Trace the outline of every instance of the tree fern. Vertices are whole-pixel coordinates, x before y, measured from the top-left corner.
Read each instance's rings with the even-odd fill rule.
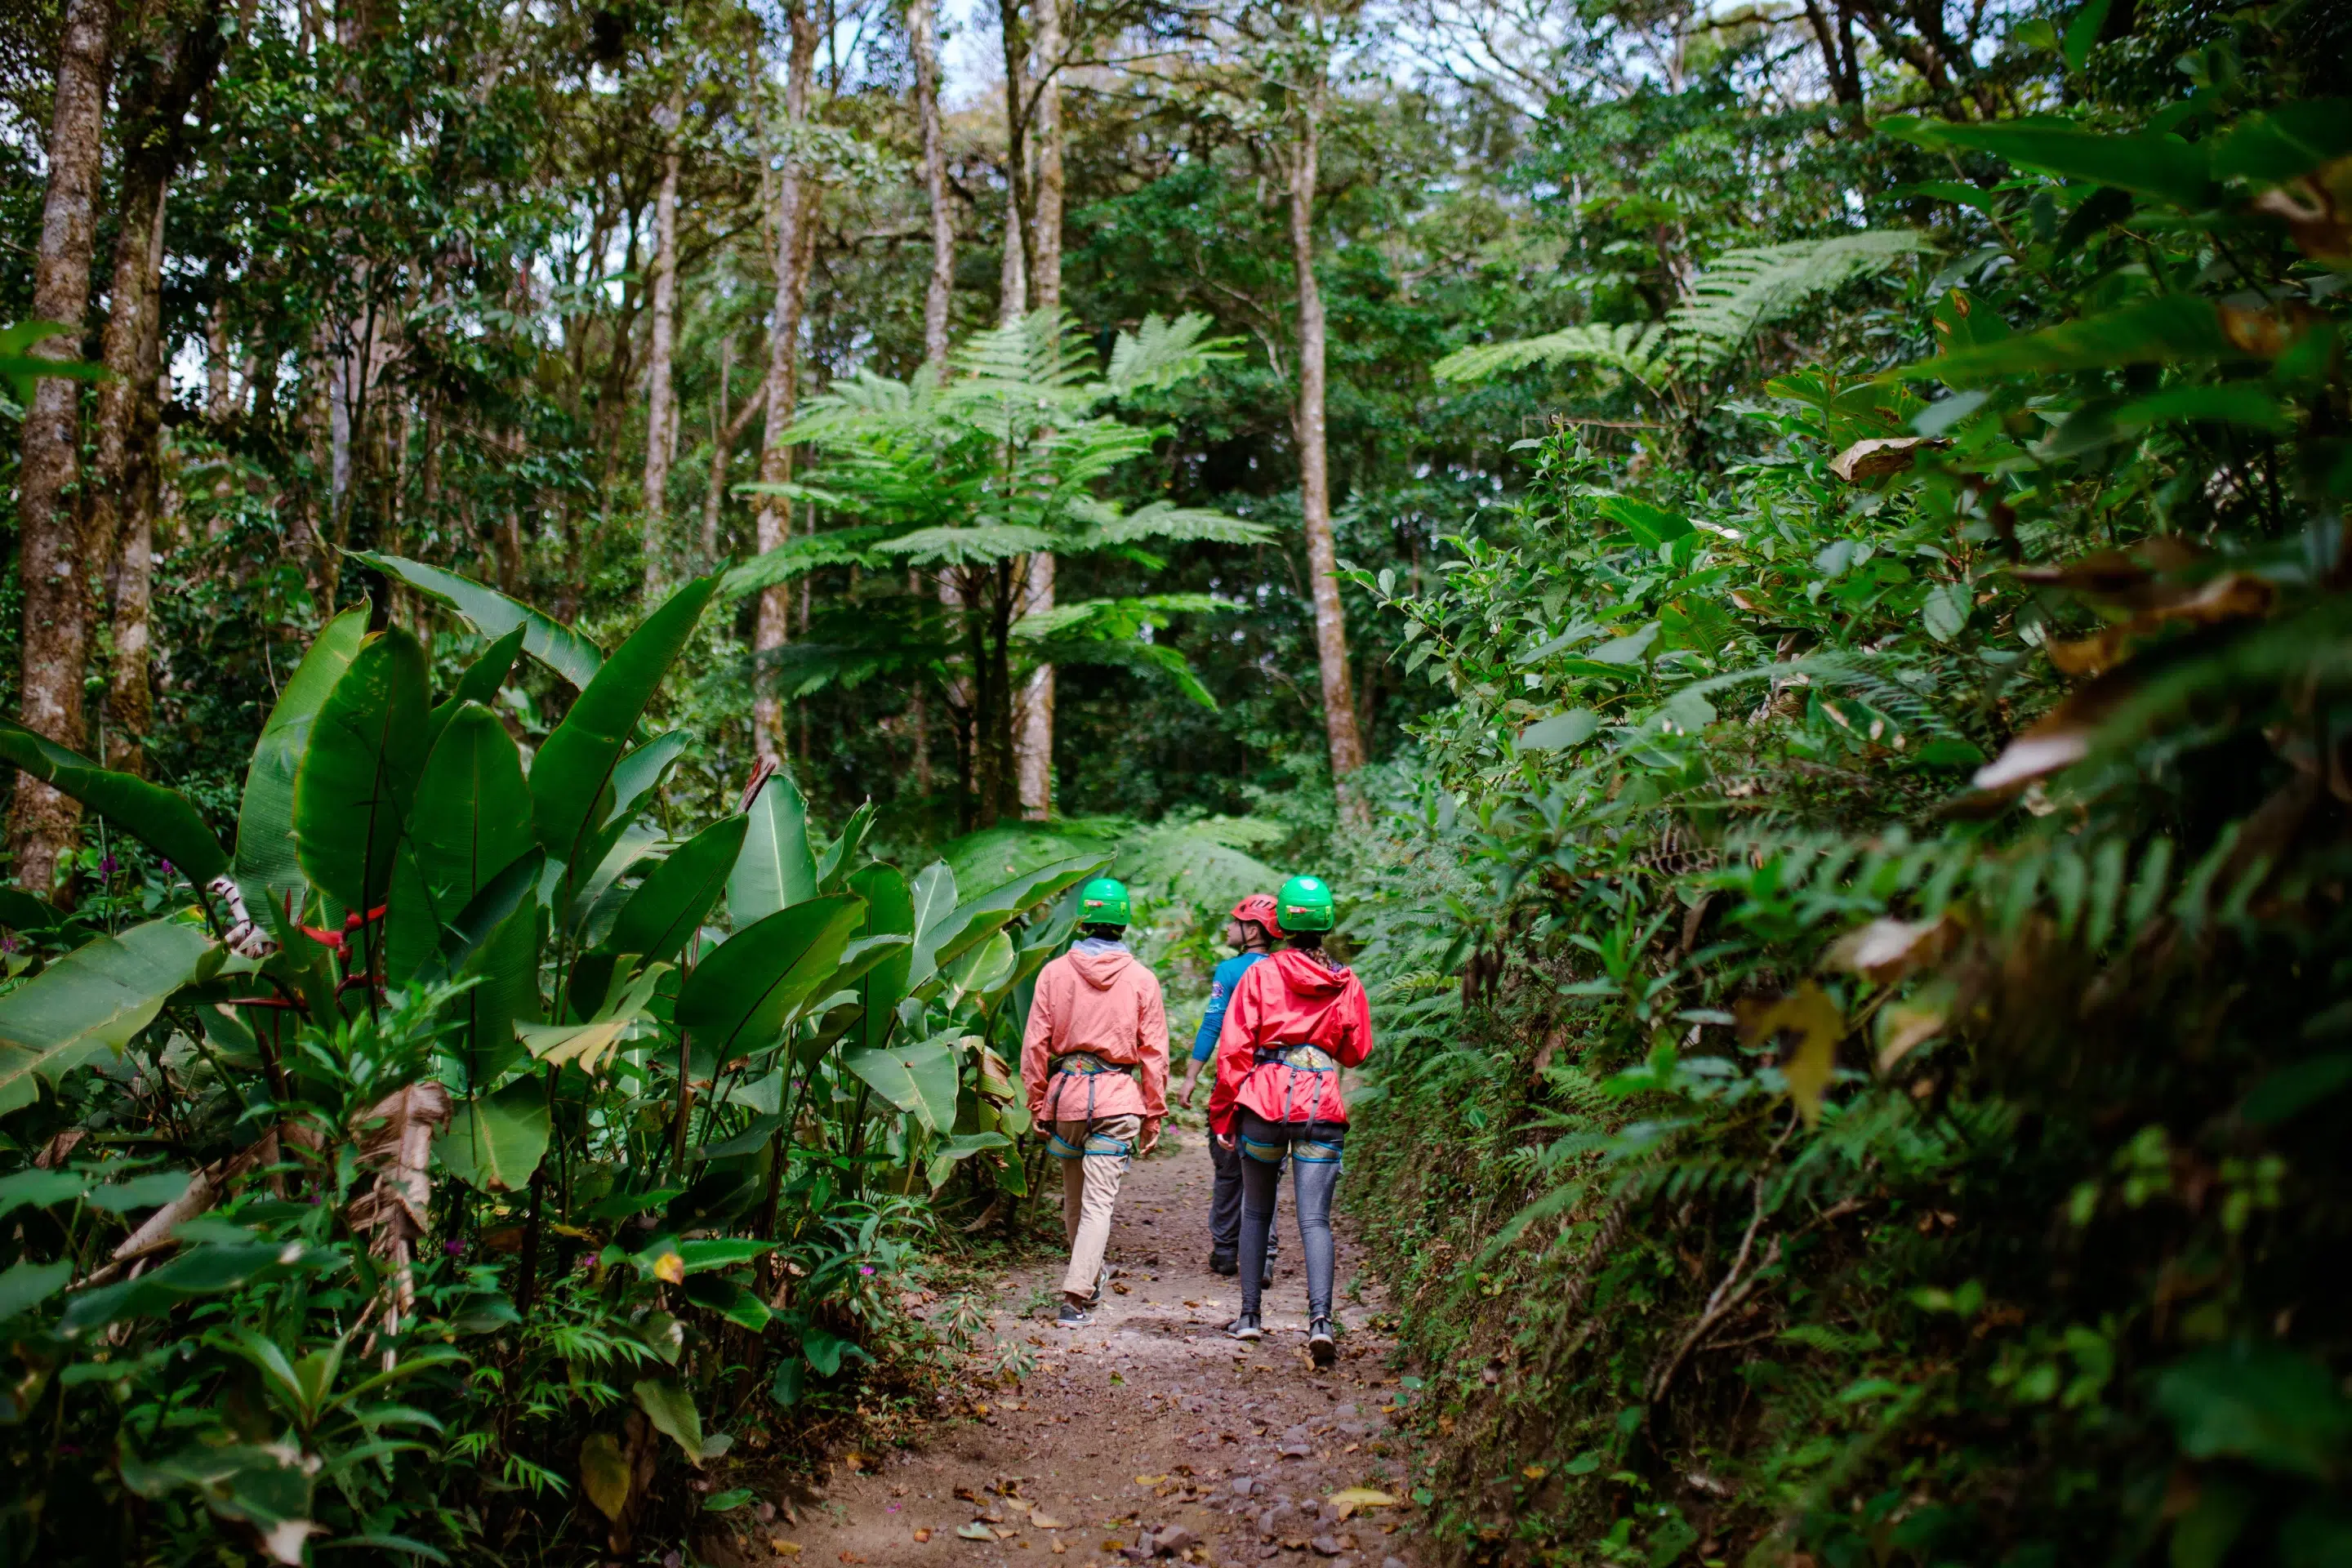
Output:
[[[1595,363],[1617,370],[1655,391],[1687,374],[1710,373],[1737,357],[1758,330],[1792,313],[1811,300],[1856,279],[1885,272],[1902,260],[1932,248],[1925,237],[1911,230],[1872,230],[1729,251],[1716,259],[1693,283],[1693,297],[1660,323],[1581,324],[1536,338],[1483,345],[1457,352],[1438,363],[1433,373],[1440,381],[1473,381],[1538,364]]]

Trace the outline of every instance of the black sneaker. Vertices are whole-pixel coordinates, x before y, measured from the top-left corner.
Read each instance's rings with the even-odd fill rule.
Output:
[[[1318,1367],[1328,1368],[1336,1362],[1336,1342],[1331,1321],[1328,1318],[1317,1318],[1311,1322],[1308,1339],[1308,1347],[1313,1363]]]
[[[1235,1253],[1228,1251],[1213,1251],[1208,1267],[1213,1273],[1223,1277],[1235,1277],[1238,1272],[1237,1258]]]
[[[1228,1336],[1239,1341],[1255,1342],[1264,1338],[1258,1313],[1244,1311],[1226,1325],[1223,1331]]]
[[[1087,1325],[1093,1321],[1090,1313],[1078,1304],[1066,1300],[1060,1309],[1056,1320],[1057,1325],[1064,1328],[1075,1328]]]

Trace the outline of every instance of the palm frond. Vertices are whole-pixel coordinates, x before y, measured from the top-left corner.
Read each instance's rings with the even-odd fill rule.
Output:
[[[1052,609],[1024,616],[1013,627],[1013,636],[1025,641],[1132,638],[1145,626],[1162,627],[1173,615],[1211,613],[1242,608],[1239,604],[1205,594],[1176,594],[1123,598],[1103,598],[1060,605]]]
[[[1213,697],[1201,682],[1179,649],[1167,646],[1130,640],[1080,637],[1046,637],[1023,642],[1021,649],[1033,668],[1037,665],[1089,665],[1154,672],[1170,677],[1185,698],[1213,712],[1219,708]]]

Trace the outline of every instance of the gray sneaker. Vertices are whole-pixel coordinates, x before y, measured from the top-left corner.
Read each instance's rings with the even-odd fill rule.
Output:
[[[1258,1313],[1244,1311],[1226,1325],[1223,1331],[1237,1341],[1256,1342],[1264,1337]]]

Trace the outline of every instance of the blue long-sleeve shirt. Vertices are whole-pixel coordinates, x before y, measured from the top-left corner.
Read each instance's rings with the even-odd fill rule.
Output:
[[[1192,1060],[1201,1062],[1210,1059],[1215,1050],[1229,1002],[1241,979],[1250,967],[1270,955],[1261,952],[1244,952],[1220,963],[1213,974],[1212,985],[1203,1018],[1192,1049]]]

